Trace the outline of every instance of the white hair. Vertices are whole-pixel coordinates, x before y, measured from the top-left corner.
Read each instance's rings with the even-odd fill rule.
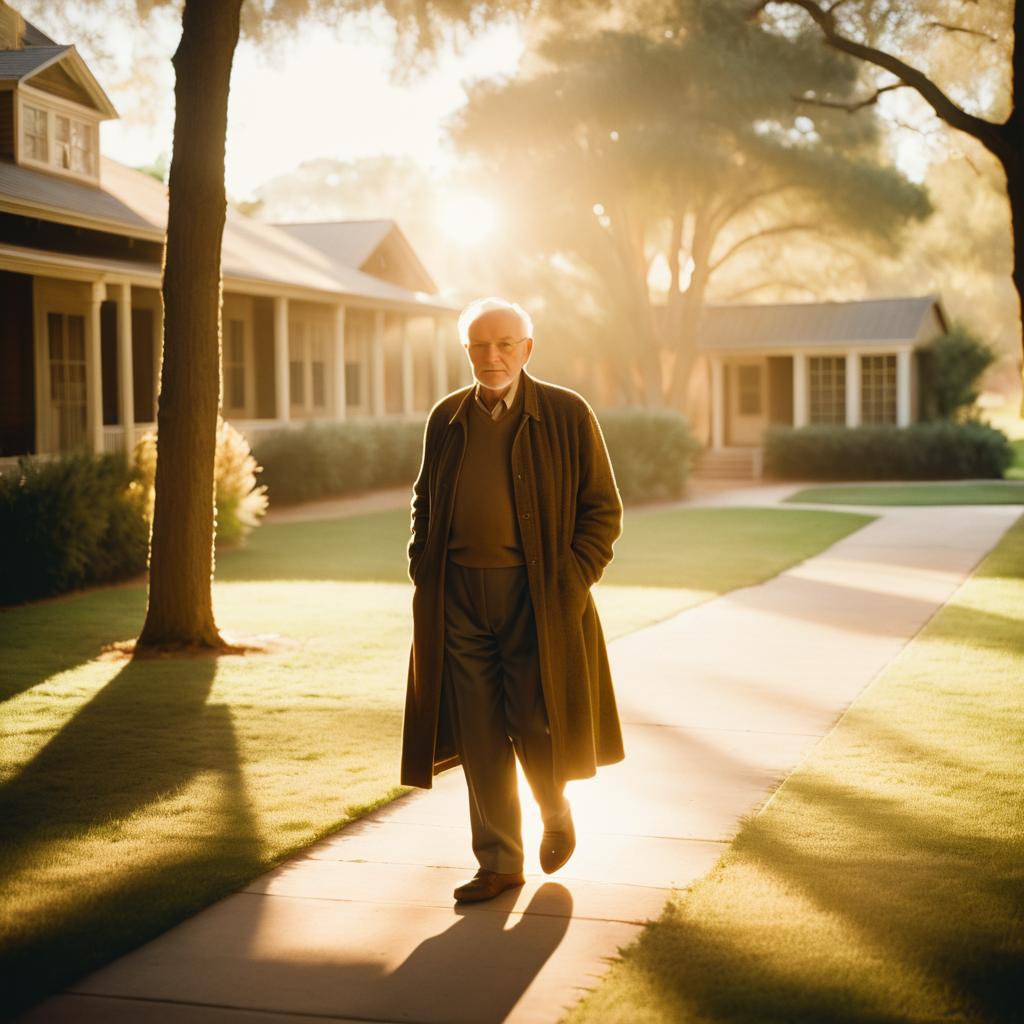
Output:
[[[520,319],[526,332],[525,336],[533,338],[533,320],[526,311],[519,305],[498,297],[493,296],[475,300],[465,307],[459,316],[457,326],[459,338],[463,345],[469,345],[469,329],[477,320],[487,313],[498,310],[506,310],[514,312]]]

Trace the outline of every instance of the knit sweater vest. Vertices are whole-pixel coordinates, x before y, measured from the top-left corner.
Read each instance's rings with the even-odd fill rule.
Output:
[[[495,422],[473,397],[466,424],[467,430],[466,448],[456,490],[448,548],[448,559],[460,565],[473,568],[494,568],[523,565],[524,561],[515,510],[511,462],[512,442],[522,419],[523,389],[521,383],[512,406]]]

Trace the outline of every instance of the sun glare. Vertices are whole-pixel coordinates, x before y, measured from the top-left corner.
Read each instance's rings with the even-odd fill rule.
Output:
[[[438,215],[439,224],[445,235],[454,242],[466,245],[472,245],[480,242],[493,232],[498,219],[496,206],[493,202],[475,193],[461,191],[448,194],[439,202]]]

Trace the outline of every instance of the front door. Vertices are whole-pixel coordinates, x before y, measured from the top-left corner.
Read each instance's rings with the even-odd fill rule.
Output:
[[[756,446],[761,444],[767,421],[766,410],[766,388],[764,360],[746,360],[732,363],[729,368],[730,393],[729,398],[730,419],[726,443],[738,446]]]
[[[66,452],[87,446],[87,417],[85,315],[48,312],[46,316],[47,344],[49,371],[49,437],[58,452]]]

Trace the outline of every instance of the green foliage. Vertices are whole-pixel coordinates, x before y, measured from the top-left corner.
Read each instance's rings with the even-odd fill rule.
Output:
[[[799,428],[772,427],[765,436],[765,469],[767,474],[778,478],[820,480],[851,480],[1001,478],[1013,457],[1007,437],[1001,431],[977,422],[959,423],[937,421],[900,428],[895,426],[867,426],[856,428],[837,426],[815,426]]]
[[[955,324],[948,332],[935,338],[922,353],[921,397],[924,414],[927,419],[951,420],[969,415],[971,407],[978,397],[977,383],[981,375],[996,360],[996,353],[987,343],[973,334],[963,324]]]
[[[665,410],[605,410],[599,418],[620,493],[624,501],[632,503],[665,498],[677,498],[683,495],[692,460],[699,447],[684,417],[678,413]]]
[[[219,420],[216,439],[214,472],[215,482],[215,538],[218,543],[228,545],[240,543],[258,523],[268,506],[266,487],[257,484],[256,475],[260,469],[251,453],[247,439],[226,421]],[[156,435],[150,431],[139,440],[134,453],[135,480],[133,486],[140,494],[147,522],[151,524],[153,514],[157,452]]]
[[[422,452],[423,423],[403,421],[365,422],[352,421],[332,424],[308,423],[301,428],[276,431],[259,438],[255,452],[262,467],[261,478],[275,504],[284,504],[355,493],[380,488],[412,484],[418,472]]]
[[[121,455],[78,453],[58,460],[20,459],[16,471],[0,475],[0,603],[9,604],[58,594],[84,585],[108,582],[136,575],[146,568],[148,532],[139,496],[132,486],[132,472]]]

